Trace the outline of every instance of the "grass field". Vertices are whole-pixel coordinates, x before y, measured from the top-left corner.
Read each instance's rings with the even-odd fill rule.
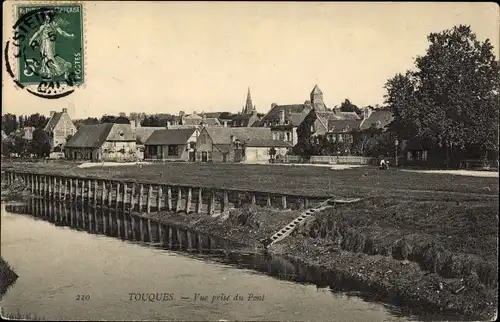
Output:
[[[342,170],[333,170],[323,167],[267,165],[222,164],[174,163],[104,167],[78,168],[76,163],[61,161],[50,161],[46,162],[2,162],[2,169],[32,170],[43,173],[81,175],[99,178],[150,181],[157,183],[188,185],[218,188],[237,189],[268,192],[296,194],[311,196],[324,196],[329,195],[351,197],[389,196],[394,197],[414,197],[427,199],[457,197],[461,199],[493,197],[498,195],[498,178],[484,178],[435,173],[419,173],[395,170],[381,171],[374,167],[367,167]]]

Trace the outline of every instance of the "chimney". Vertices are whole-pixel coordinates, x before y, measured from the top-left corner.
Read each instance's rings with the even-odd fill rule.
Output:
[[[63,108],[62,111],[63,113],[67,113],[67,108]]]
[[[227,120],[224,120],[223,123],[223,127],[227,127]]]
[[[279,114],[279,123],[280,125],[284,125],[285,121],[285,111],[283,110],[281,110]]]
[[[180,111],[179,114],[179,123],[180,125],[184,124],[185,113],[184,111]]]
[[[53,111],[50,111],[50,117],[52,118],[55,114],[57,112]]]

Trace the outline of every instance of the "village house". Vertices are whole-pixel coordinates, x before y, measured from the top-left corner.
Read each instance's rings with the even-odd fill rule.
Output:
[[[274,102],[271,106],[271,110],[258,122],[253,125],[255,127],[270,127],[274,140],[282,140],[288,142],[293,146],[297,144],[299,140],[297,130],[301,125],[308,114],[313,110],[317,112],[329,112],[323,100],[323,93],[316,84],[310,94],[310,100],[306,100],[303,104],[283,105],[279,105]]]
[[[150,159],[172,161],[188,161],[195,162],[195,151],[197,138],[200,130],[196,127],[192,127],[191,128],[165,129],[155,130],[145,143],[144,159]]]
[[[269,151],[272,146],[277,150],[277,155],[285,155],[291,147],[291,144],[278,140],[272,140],[271,128],[259,128],[229,127],[211,128],[205,127],[200,132],[196,146],[196,160],[203,162],[237,162],[256,163],[269,162]]]
[[[62,148],[66,143],[67,137],[70,135],[74,135],[77,131],[77,129],[68,113],[66,108],[63,108],[61,112],[57,112],[53,111],[50,112],[50,117],[43,131],[47,132],[51,140],[51,148],[53,151],[55,147]]]
[[[389,109],[383,109],[373,110],[370,108],[364,108],[364,117],[360,125],[360,130],[365,130],[373,127],[381,129],[386,130],[387,127],[394,119],[392,111]]]
[[[197,112],[196,111],[189,115],[185,115],[185,113],[181,111],[179,114],[179,125],[196,126],[200,126],[217,127],[221,126],[221,124],[218,118],[214,117],[206,117],[205,113],[201,113],[201,115],[197,114]],[[175,125],[177,124],[173,124],[171,125]]]
[[[117,162],[137,161],[137,157],[136,136],[129,124],[120,124],[104,123],[93,125],[83,125],[70,139],[66,144],[64,148],[64,154],[67,159],[78,160],[86,160],[96,162],[106,161]]]

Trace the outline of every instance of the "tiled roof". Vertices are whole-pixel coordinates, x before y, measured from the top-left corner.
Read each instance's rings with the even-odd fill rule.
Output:
[[[238,128],[226,127],[212,127],[214,128],[207,127],[205,129],[212,139],[214,145],[222,145],[231,143],[231,135],[240,140],[245,142],[250,140],[261,139],[272,139],[272,136],[270,128],[265,128],[243,127]]]
[[[143,144],[147,141],[147,139],[151,136],[154,131],[159,130],[165,129],[165,127],[138,127],[134,129],[134,131],[136,134],[137,139]]]
[[[49,120],[44,129],[46,132],[50,132],[53,131],[53,130],[61,118],[64,112],[56,112]]]
[[[342,132],[345,130],[350,131],[356,129],[358,129],[362,121],[358,120],[336,120],[330,119],[332,120],[328,120],[328,132]]]
[[[357,113],[355,112],[338,112],[340,119],[349,120],[359,120],[361,119]]]
[[[136,139],[136,133],[134,133],[130,124],[121,124],[115,123],[110,130],[110,131],[106,139],[106,141],[118,141],[122,142],[127,141],[135,141]]]
[[[74,135],[70,139],[65,146],[67,148],[96,148],[101,146],[106,140],[109,134],[113,124],[109,123],[102,123],[104,124],[88,125],[82,125]]]
[[[152,135],[148,139],[145,143],[145,145],[182,145],[186,143],[196,130],[195,128],[188,128],[186,129],[163,129],[154,131]]]
[[[208,126],[220,126],[221,124],[218,118],[207,118],[204,120],[201,118],[191,118],[193,119],[187,118],[189,119],[184,119],[183,125],[195,125],[195,126],[199,125],[203,122]]]
[[[392,122],[393,118],[393,115],[391,110],[377,110],[372,112],[370,116],[366,119],[361,122],[360,129],[363,130],[368,129],[373,125],[374,125],[381,128],[385,128],[388,124]]]
[[[293,104],[291,105],[277,105],[272,108],[262,119],[264,121],[270,121],[279,119],[280,115],[280,113],[283,109],[285,112],[285,120],[287,120],[290,114],[293,113],[302,113],[306,105],[302,104]]]
[[[247,147],[291,147],[293,146],[289,143],[281,140],[276,140],[256,139],[252,140],[252,139],[245,143]]]

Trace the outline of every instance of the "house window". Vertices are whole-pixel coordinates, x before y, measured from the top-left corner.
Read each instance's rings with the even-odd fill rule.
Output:
[[[275,132],[272,133],[273,139],[274,140],[278,140],[279,138],[279,133]]]
[[[288,132],[286,134],[286,139],[287,141],[291,141],[291,134],[292,133]]]
[[[427,161],[427,152],[425,149],[422,154],[422,161]]]
[[[310,131],[313,132],[314,132],[314,125],[311,125],[310,127]]]
[[[176,145],[169,145],[168,148],[168,155],[171,156],[178,156],[178,146]]]

